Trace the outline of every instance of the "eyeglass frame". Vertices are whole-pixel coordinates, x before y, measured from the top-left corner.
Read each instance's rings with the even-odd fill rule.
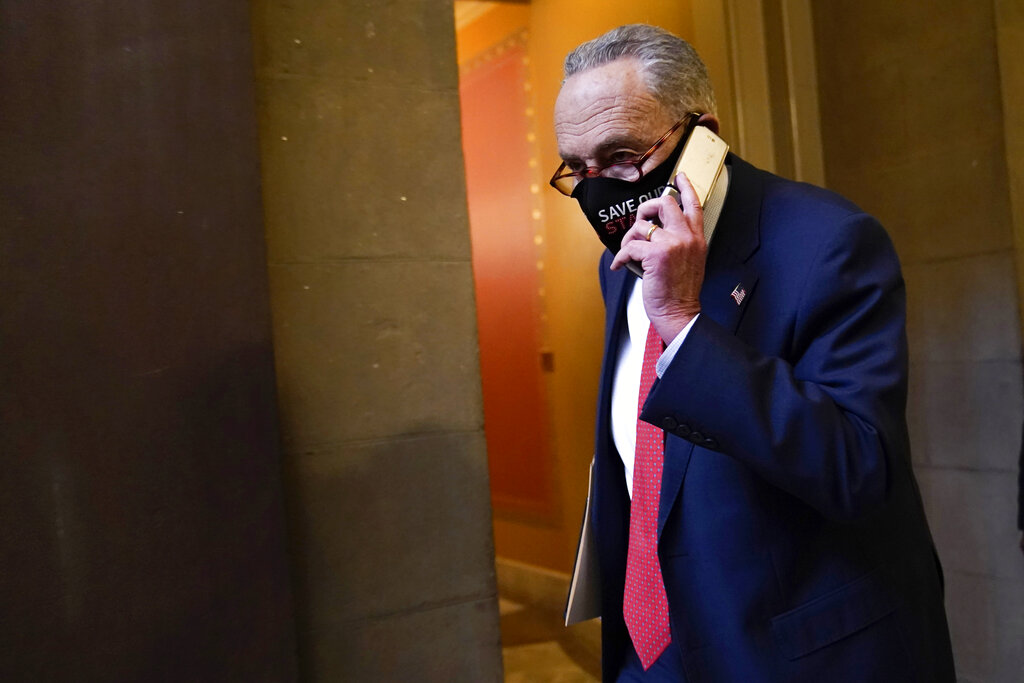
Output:
[[[637,159],[630,161],[617,162],[603,166],[588,166],[584,170],[576,172],[562,172],[568,166],[564,159],[549,181],[549,185],[565,196],[571,197],[576,185],[585,178],[600,177],[605,170],[617,166],[634,166],[638,174],[636,179],[628,182],[637,182],[645,175],[642,166],[685,122],[698,120],[702,114],[698,112],[689,112],[656,141],[650,149]],[[556,183],[564,178],[578,178],[568,191],[565,190]]]

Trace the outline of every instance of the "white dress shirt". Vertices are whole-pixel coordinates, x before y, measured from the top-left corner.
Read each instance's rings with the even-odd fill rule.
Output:
[[[611,403],[611,425],[613,441],[623,462],[628,493],[632,498],[633,468],[635,456],[636,432],[640,378],[647,335],[650,322],[645,310],[642,297],[642,286],[625,285],[632,287],[626,309],[628,334],[622,335],[616,366]],[[704,207],[704,232],[706,240],[710,243],[726,197],[729,181],[729,168],[725,166]],[[678,351],[695,320],[696,316],[672,341],[658,360],[657,373],[659,378]]]

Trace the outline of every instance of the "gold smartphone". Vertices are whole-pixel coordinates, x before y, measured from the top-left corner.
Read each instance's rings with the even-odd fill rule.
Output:
[[[722,170],[730,146],[711,130],[703,126],[696,126],[687,141],[671,176],[672,181],[680,172],[684,173],[694,189],[703,208]],[[671,183],[661,196],[672,196],[678,199],[679,193]]]

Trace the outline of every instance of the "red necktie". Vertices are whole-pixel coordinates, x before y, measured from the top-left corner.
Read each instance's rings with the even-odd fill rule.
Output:
[[[638,418],[623,610],[625,623],[644,670],[648,669],[659,657],[671,641],[667,598],[657,552],[657,521],[664,456],[664,431]],[[638,401],[638,417],[656,377],[656,363],[664,348],[662,341],[653,326],[649,327],[645,349]]]

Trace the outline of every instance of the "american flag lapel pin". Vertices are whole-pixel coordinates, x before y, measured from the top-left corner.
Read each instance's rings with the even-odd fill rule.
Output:
[[[730,295],[735,302],[737,306],[741,305],[746,296],[746,292],[744,287],[743,287],[742,283],[738,283],[733,290]]]

